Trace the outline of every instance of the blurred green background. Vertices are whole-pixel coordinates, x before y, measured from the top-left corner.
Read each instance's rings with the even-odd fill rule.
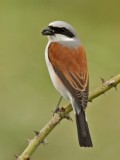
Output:
[[[41,35],[41,30],[48,25],[49,22],[56,20],[63,20],[68,22],[75,27],[86,49],[88,60],[90,79],[90,91],[101,84],[100,77],[107,79],[120,73],[120,0],[76,0],[72,1],[68,0],[61,1],[55,0],[0,0],[0,160],[12,160],[14,154],[20,155],[27,145],[27,141],[25,139],[34,137],[34,135],[32,131],[41,129],[52,116],[52,112],[58,101],[59,95],[53,87],[49,77],[44,58],[44,50],[48,39]],[[74,159],[93,160],[114,160],[120,160],[120,86],[118,86],[118,92],[113,89],[107,92],[106,96],[103,95],[88,104],[87,115],[94,146],[92,149],[88,149],[80,148],[78,144],[75,121],[72,123],[65,120],[47,137],[49,143],[47,146],[41,145],[33,155],[32,160],[57,160],[70,160]],[[68,102],[64,100],[61,105],[67,104]],[[71,114],[74,120],[73,112]]]

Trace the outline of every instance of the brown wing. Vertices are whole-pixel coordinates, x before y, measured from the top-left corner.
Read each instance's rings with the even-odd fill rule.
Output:
[[[69,48],[60,44],[61,43],[53,42],[49,47],[49,51],[48,56],[51,63],[56,73],[61,80],[65,86],[70,92],[80,106],[84,108],[87,106],[88,98],[88,73],[86,56],[84,48],[82,46],[75,48]]]

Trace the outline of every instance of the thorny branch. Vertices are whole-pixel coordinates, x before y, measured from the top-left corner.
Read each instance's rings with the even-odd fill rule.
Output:
[[[18,160],[30,160],[30,157],[36,149],[41,143],[46,144],[47,142],[47,140],[45,139],[50,132],[58,125],[56,124],[59,124],[61,120],[65,118],[70,119],[69,115],[68,117],[69,112],[73,111],[72,110],[71,104],[69,104],[65,106],[59,110],[59,112],[54,114],[54,115],[48,123],[39,131],[35,131],[35,136],[32,140],[28,139],[28,143],[29,143],[25,150],[24,151],[20,156],[15,155],[15,158]],[[120,83],[120,74],[116,76],[111,78],[110,80],[106,81],[102,78],[101,77],[102,83],[102,85],[92,91],[90,91],[89,96],[89,102],[92,102],[92,100],[99,96],[103,94],[110,89],[114,87],[117,91],[117,84]]]

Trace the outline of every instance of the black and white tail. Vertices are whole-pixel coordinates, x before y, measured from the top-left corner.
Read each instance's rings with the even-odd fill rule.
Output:
[[[81,147],[92,147],[93,145],[92,144],[92,140],[91,139],[89,130],[85,115],[85,111],[81,109],[82,110],[78,113],[76,113],[76,120],[78,135],[79,143]]]

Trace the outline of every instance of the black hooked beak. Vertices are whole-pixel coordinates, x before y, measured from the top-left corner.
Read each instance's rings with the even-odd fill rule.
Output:
[[[48,27],[44,29],[41,33],[44,35],[54,35],[54,31],[49,27]]]

